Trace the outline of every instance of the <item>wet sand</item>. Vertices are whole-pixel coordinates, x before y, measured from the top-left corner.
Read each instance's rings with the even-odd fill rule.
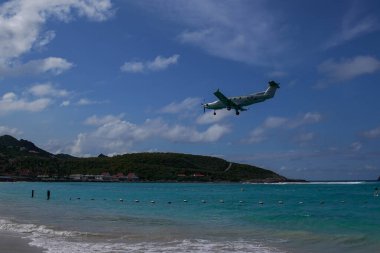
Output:
[[[43,253],[43,249],[37,247],[31,246],[28,243],[28,239],[25,239],[21,238],[19,234],[8,232],[0,232],[0,253]]]

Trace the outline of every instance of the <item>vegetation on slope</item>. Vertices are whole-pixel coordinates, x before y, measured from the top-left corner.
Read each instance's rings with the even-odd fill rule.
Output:
[[[37,147],[31,142],[23,140],[18,140],[10,136],[2,136],[0,139],[0,175],[6,175],[36,177],[39,175],[44,175],[55,176],[59,178],[65,178],[72,174],[87,174],[98,175],[102,173],[107,172],[113,175],[120,173],[126,175],[132,172],[138,175],[139,179],[145,181],[258,181],[262,182],[267,181],[285,181],[285,178],[271,171],[254,166],[228,162],[220,158],[195,155],[172,153],[137,153],[121,155],[110,157],[102,155],[98,157],[86,158],[78,158],[71,156],[62,154],[58,155],[53,155]]]

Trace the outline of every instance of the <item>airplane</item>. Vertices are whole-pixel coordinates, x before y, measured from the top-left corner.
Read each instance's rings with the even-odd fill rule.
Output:
[[[244,111],[248,110],[243,106],[248,106],[257,103],[262,102],[268,99],[273,98],[277,89],[280,88],[279,84],[274,81],[268,81],[268,87],[265,91],[252,94],[248,95],[232,97],[227,97],[218,89],[214,94],[219,100],[209,103],[202,104],[204,109],[204,113],[208,108],[214,110],[214,115],[216,115],[216,110],[227,108],[225,109],[229,110],[233,109],[236,111],[236,115],[240,115],[240,111]]]

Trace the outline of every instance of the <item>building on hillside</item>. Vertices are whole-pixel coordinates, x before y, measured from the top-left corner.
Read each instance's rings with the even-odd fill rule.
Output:
[[[135,173],[131,172],[127,174],[127,180],[130,181],[138,181],[139,179],[139,178]]]
[[[113,179],[113,181],[126,181],[129,179],[122,173],[120,172],[118,173],[112,177]]]
[[[96,180],[96,176],[95,175],[91,175],[87,174],[82,176],[82,181],[95,181]]]
[[[71,174],[69,177],[70,180],[77,181],[81,181],[82,180],[82,176],[84,175],[81,174]]]
[[[14,177],[9,176],[0,176],[0,182],[12,182],[16,180],[13,178]]]
[[[29,169],[19,169],[18,172],[19,176],[24,176],[26,177],[31,176],[32,173],[31,172]]]
[[[102,178],[103,176],[103,181],[109,181],[107,182],[112,181],[113,181],[113,177],[111,176],[109,172],[105,172],[101,173]]]
[[[100,182],[104,181],[104,179],[102,175],[95,175],[95,179],[93,180]]]

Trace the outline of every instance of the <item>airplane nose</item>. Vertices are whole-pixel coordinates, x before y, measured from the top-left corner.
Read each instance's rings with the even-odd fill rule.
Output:
[[[208,104],[203,104],[204,114],[206,111],[206,107],[208,110]]]

